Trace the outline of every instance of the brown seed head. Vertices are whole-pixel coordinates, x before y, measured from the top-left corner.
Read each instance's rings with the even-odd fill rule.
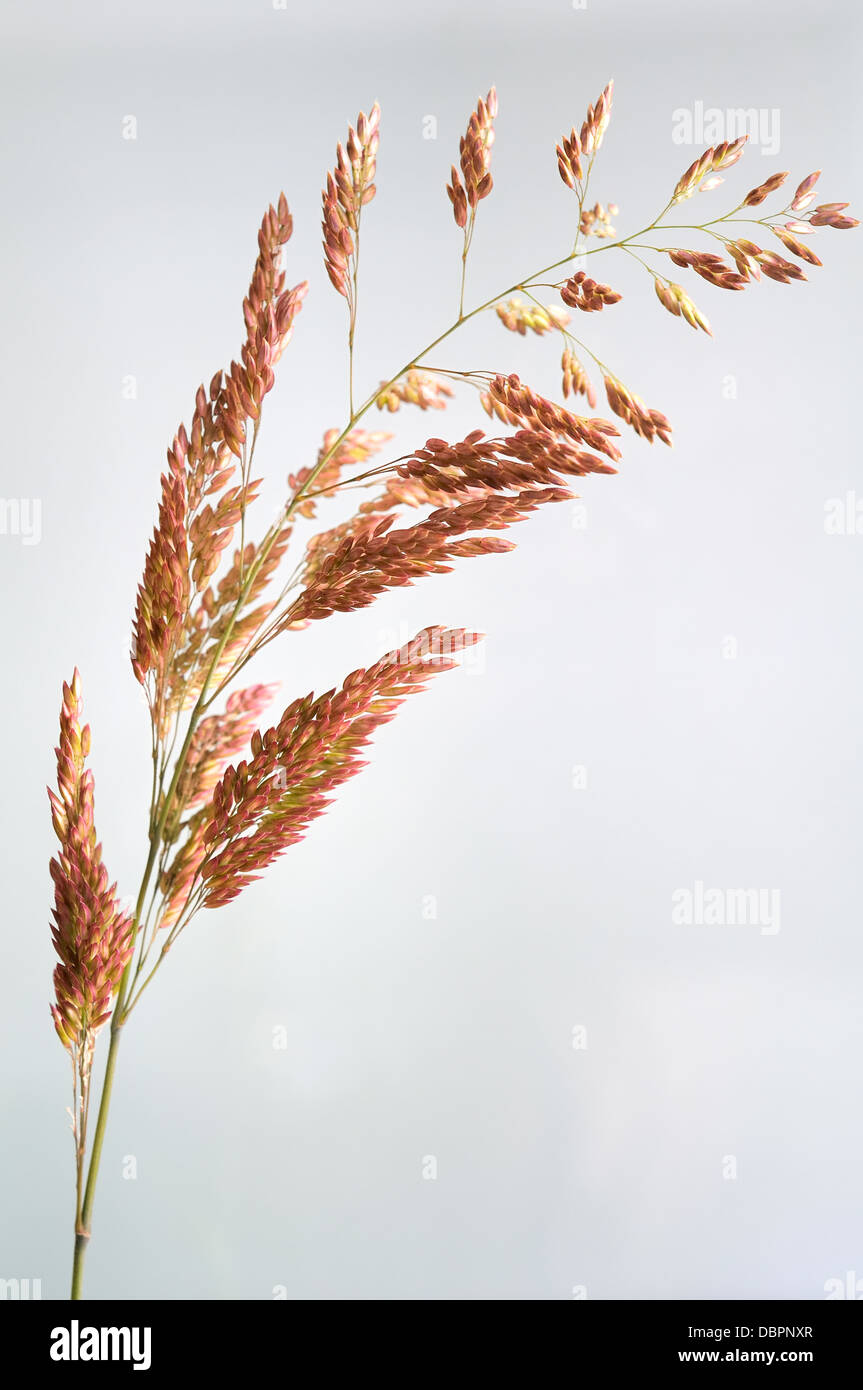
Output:
[[[270,863],[303,837],[311,822],[329,807],[332,792],[365,766],[359,755],[379,726],[390,721],[407,695],[424,688],[430,677],[457,664],[453,657],[482,638],[480,634],[437,627],[425,629],[398,651],[388,653],[369,669],[354,671],[340,687],[316,698],[312,694],[291,703],[276,726],[252,737],[250,758],[228,768],[214,791],[201,834],[205,855],[197,871],[205,888],[203,904],[211,909],[230,901]]]
[[[605,306],[619,302],[622,296],[606,285],[589,278],[584,271],[579,271],[564,283],[560,291],[562,300],[569,306],[587,312],[601,311]]]
[[[595,409],[597,401],[595,390],[582,364],[575,353],[568,346],[563,352],[561,359],[562,379],[562,392],[565,399],[571,394],[586,396],[590,409]]]
[[[745,286],[747,277],[738,270],[733,270],[731,266],[715,253],[690,251],[677,248],[668,248],[664,251],[676,265],[683,268],[692,268],[695,272],[709,283],[717,287],[729,290],[742,290]]]
[[[710,180],[700,188],[707,175],[731,167],[739,160],[748,139],[748,135],[731,142],[725,142],[707,149],[691,164],[678,181],[671,201],[675,204],[691,197],[698,191],[706,191],[708,187],[715,187],[715,181]]]
[[[772,229],[774,234],[790,252],[809,264],[816,266],[821,266],[822,262],[815,253],[790,231],[785,228],[773,225]]]
[[[665,308],[674,315],[681,317],[694,328],[702,330],[712,337],[712,331],[707,320],[687,294],[683,287],[670,281],[664,284],[657,277],[654,282],[657,296]]]
[[[71,684],[64,684],[57,758],[57,792],[49,791],[53,825],[60,843],[59,855],[51,860],[50,871],[55,887],[52,936],[59,961],[54,973],[56,1003],[50,1008],[56,1031],[62,1043],[89,1070],[93,1039],[110,1016],[112,1000],[132,951],[132,922],[119,906],[115,884],[110,886],[94,824],[94,787],[92,774],[84,766],[90,743],[90,728],[81,726],[80,676],[76,669]]]
[[[796,212],[804,209],[815,199],[812,190],[820,177],[821,170],[818,170],[805,177],[798,186],[793,199],[790,205],[792,210]]]
[[[447,190],[457,226],[465,229],[469,212],[474,213],[479,201],[491,193],[493,182],[490,170],[492,145],[494,141],[493,121],[497,113],[497,96],[493,86],[484,100],[480,99],[470,118],[466,133],[460,140],[460,172],[453,166]]]
[[[374,197],[376,190],[374,181],[379,140],[380,108],[376,102],[368,116],[360,112],[356,126],[349,129],[346,145],[338,144],[335,168],[328,174],[322,197],[323,207],[322,225],[325,266],[331,282],[339,293],[349,300],[351,264],[356,252],[356,242],[362,210]]]
[[[581,234],[586,237],[594,236],[598,239],[609,239],[617,234],[611,219],[618,214],[617,204],[611,203],[606,207],[598,201],[592,209],[584,209],[580,221],[579,229]]]
[[[760,205],[773,192],[783,185],[788,177],[788,171],[773,174],[768,179],[748,193],[743,201],[743,206],[752,207]]]
[[[431,373],[413,367],[402,377],[392,383],[382,383],[383,388],[376,400],[377,408],[392,413],[398,410],[403,402],[418,406],[421,410],[445,408],[448,399],[455,394],[447,382]]]
[[[507,301],[496,304],[497,315],[506,328],[523,336],[529,331],[539,335],[565,327],[569,321],[569,314],[555,306],[543,306],[525,303],[516,295]]]
[[[651,443],[658,439],[670,447],[672,443],[671,436],[672,428],[666,416],[658,411],[648,408],[640,397],[631,392],[620,380],[608,373],[603,373],[603,381],[609,406],[616,415],[626,421],[640,437]]]

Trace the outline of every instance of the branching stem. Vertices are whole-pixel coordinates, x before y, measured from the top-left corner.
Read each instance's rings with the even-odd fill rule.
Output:
[[[521,290],[527,293],[541,278],[570,264],[575,258],[617,248],[633,253],[629,245],[658,227],[670,206],[670,202],[651,224],[625,238],[579,252],[577,236],[573,251],[501,290],[471,310],[464,312],[466,266],[473,230],[473,213],[465,233],[458,318],[416,353],[356,408],[353,393],[353,367],[356,314],[358,246],[354,262],[349,339],[349,419],[340,433],[315,464],[266,535],[246,570],[244,548],[245,524],[245,496],[241,509],[240,589],[232,611],[210,661],[166,790],[163,786],[167,763],[158,771],[158,734],[153,737],[154,774],[149,829],[149,849],[133,918],[133,940],[142,931],[144,948],[148,916],[144,911],[154,871],[163,846],[164,835],[196,729],[206,709],[260,647],[259,643],[247,650],[210,695],[210,688],[249,594],[279,535],[303,499],[316,494],[312,485],[335,453],[379,397],[466,323],[493,307],[498,301]],[[122,978],[113,1013],[105,1072],[85,1184],[83,1181],[88,1095],[76,1122],[82,1131],[78,1134],[75,1239],[71,1299],[81,1299],[85,1256],[89,1244],[92,1213],[116,1072],[119,1046],[124,1023],[163,961],[167,951],[198,905],[192,895],[192,884],[183,914],[171,931],[151,970],[134,991],[149,949],[143,950],[133,973],[131,957]],[[255,421],[248,456],[242,460],[243,487],[248,483],[261,417]],[[711,227],[732,218],[726,217],[699,224],[687,224],[685,228],[709,232]],[[154,731],[160,726],[161,710],[153,708]],[[587,188],[586,180],[579,203],[579,221]],[[685,229],[681,223],[667,229]]]

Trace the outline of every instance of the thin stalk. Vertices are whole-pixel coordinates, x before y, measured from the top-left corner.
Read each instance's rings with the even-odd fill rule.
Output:
[[[467,261],[472,239],[475,215],[475,209],[471,209],[469,220],[465,230],[464,242],[461,260],[461,269],[459,307],[457,323],[461,323],[464,317],[464,302],[465,294]]]
[[[352,290],[349,305],[350,319],[349,323],[348,352],[349,366],[348,370],[349,380],[349,415],[353,418],[354,408],[354,347],[357,319],[358,297],[358,275],[360,240],[360,218],[358,215],[354,241],[355,245],[352,270]]]
[[[100,1104],[93,1140],[93,1145],[84,1195],[76,1221],[76,1226],[70,1299],[74,1301],[81,1300],[85,1258],[89,1243],[92,1210],[115,1074],[120,1034],[122,1024],[116,1022],[116,1012],[111,1024],[111,1035]]]
[[[247,448],[245,441],[243,447],[243,456],[241,474],[242,487],[241,502],[240,537],[240,580],[242,584],[245,562],[245,536],[246,490],[251,473],[251,469],[261,421],[261,408],[259,404],[258,413],[254,425],[251,443],[246,458]]]

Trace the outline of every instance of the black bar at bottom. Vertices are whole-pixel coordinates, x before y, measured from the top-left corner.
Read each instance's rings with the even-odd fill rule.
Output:
[[[528,1356],[536,1374],[560,1355],[574,1376],[589,1368],[592,1372],[690,1370],[695,1367],[804,1366],[828,1373],[857,1363],[863,1330],[860,1304],[824,1301],[574,1301],[558,1309],[528,1300],[501,1325],[480,1299],[440,1309],[438,1300],[430,1310],[418,1302],[382,1303],[377,1313],[371,1300],[352,1313],[353,1303],[339,1301],[336,1312],[326,1303],[160,1301],[0,1302],[0,1330],[6,1353],[13,1346],[22,1371],[37,1370],[60,1382],[70,1377],[191,1371],[224,1379],[233,1374],[246,1378],[267,1367],[293,1378],[310,1359],[313,1370],[395,1373],[402,1379],[436,1372],[451,1376],[481,1364],[486,1375],[496,1360],[504,1373],[517,1370],[511,1357]]]

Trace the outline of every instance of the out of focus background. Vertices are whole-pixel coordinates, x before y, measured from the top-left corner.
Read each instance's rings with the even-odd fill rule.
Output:
[[[627,385],[674,422],[674,450],[625,436],[620,476],[585,479],[579,503],[548,509],[512,533],[520,546],[280,640],[251,674],[283,683],[281,701],[329,686],[430,622],[478,627],[490,635],[462,672],[442,677],[379,735],[371,764],[300,844],[228,909],[199,916],[126,1029],[88,1260],[89,1296],[331,1299],[812,1298],[863,1293],[861,1212],[860,613],[863,512],[858,419],[859,236],[823,230],[808,283],[723,293],[679,271],[715,330],[712,340],[664,312],[642,267],[616,250],[587,263],[624,301],[575,328]],[[68,1063],[52,1031],[48,800],[62,681],[79,665],[92,737],[98,827],[112,877],[132,896],[143,868],[150,766],[147,715],[128,662],[131,613],[156,508],[164,451],[201,382],[236,355],[261,212],[284,188],[296,220],[287,274],[312,286],[268,403],[259,448],[262,525],[345,410],[345,307],[326,281],[320,250],[320,188],[350,121],[377,99],[383,108],[376,198],[364,220],[358,380],[363,395],[453,319],[461,244],[443,188],[471,109],[493,82],[499,94],[493,194],[480,208],[466,297],[472,306],[570,249],[574,200],[557,177],[554,147],[613,75],[615,108],[592,184],[622,235],[649,222],[703,146],[750,130],[744,161],[671,221],[716,217],[774,171],[790,169],[789,188],[820,167],[819,200],[859,200],[861,12],[848,3],[561,0],[302,5],[242,0],[28,6],[16,0],[3,17],[2,459],[3,785],[1,1277],[39,1280],[43,1298],[67,1296],[74,1200]],[[514,338],[488,313],[433,358],[440,367],[516,370],[539,391],[559,398],[559,341]],[[474,396],[463,391],[445,414],[411,410],[365,423],[396,430],[400,449],[483,425]],[[748,890],[746,920],[730,922],[736,890]]]

